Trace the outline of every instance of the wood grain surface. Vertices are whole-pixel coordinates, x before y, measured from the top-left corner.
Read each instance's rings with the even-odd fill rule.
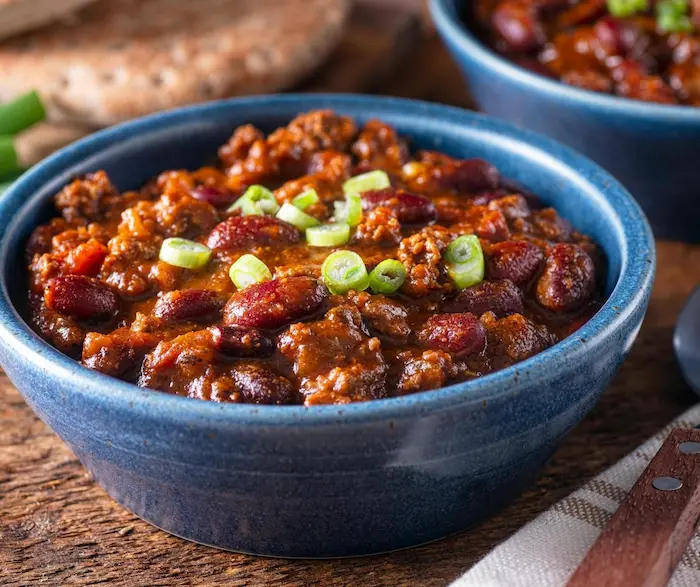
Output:
[[[659,270],[649,312],[631,355],[596,408],[565,440],[535,485],[500,515],[466,532],[420,548],[374,557],[328,561],[292,561],[260,558],[217,551],[175,538],[146,524],[114,503],[91,479],[71,453],[31,412],[15,389],[0,374],[0,585],[9,587],[114,585],[131,587],[238,586],[286,585],[295,586],[444,586],[464,572],[495,545],[586,480],[617,461],[693,403],[696,398],[682,380],[672,353],[672,328],[687,295],[700,277],[693,269],[700,266],[700,248],[669,242],[658,242]],[[455,68],[435,38],[429,38],[415,48],[405,64],[377,89],[381,93],[414,97],[467,106],[471,101]]]

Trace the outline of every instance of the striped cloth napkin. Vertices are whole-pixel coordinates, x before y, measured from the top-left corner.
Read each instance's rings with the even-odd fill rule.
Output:
[[[686,412],[618,463],[595,478],[542,514],[493,550],[463,576],[453,583],[451,587],[563,587],[567,581],[642,473],[656,453],[669,433],[675,428],[691,428],[700,425],[700,404]],[[668,587],[700,587],[700,531],[696,531]]]

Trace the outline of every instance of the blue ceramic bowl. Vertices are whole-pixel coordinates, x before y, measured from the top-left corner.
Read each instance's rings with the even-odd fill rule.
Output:
[[[657,237],[700,242],[700,205],[696,186],[700,185],[700,166],[697,155],[700,151],[700,108],[652,104],[583,90],[544,77],[517,66],[484,45],[462,22],[460,15],[467,3],[460,0],[430,0],[435,23],[448,48],[465,74],[472,94],[480,109],[490,114],[547,135],[571,146],[603,166],[625,185],[645,210]]]
[[[501,508],[531,483],[560,440],[593,406],[629,350],[645,314],[654,272],[654,243],[642,211],[622,187],[596,165],[549,140],[480,115],[438,105],[378,97],[287,95],[230,100],[164,113],[102,131],[67,148],[30,170],[0,201],[0,363],[33,409],[68,445],[112,497],[144,519],[172,533],[202,543],[242,552],[290,557],[330,557],[375,553],[424,543],[464,529]],[[37,337],[20,316],[25,289],[23,248],[33,227],[52,216],[51,197],[74,175],[105,168],[120,189],[135,188],[165,168],[192,168],[206,161],[237,125],[250,122],[268,130],[285,123],[301,111],[328,107],[363,121],[376,116],[394,125],[419,147],[443,150],[456,156],[488,158],[505,174],[534,191],[602,245],[609,259],[607,303],[592,320],[571,337],[527,361],[481,379],[415,395],[344,406],[288,407],[218,404],[145,390],[81,367]]]

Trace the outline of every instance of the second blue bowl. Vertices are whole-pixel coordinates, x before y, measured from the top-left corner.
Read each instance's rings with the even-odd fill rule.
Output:
[[[448,48],[465,74],[472,94],[480,109],[489,114],[550,136],[573,147],[602,165],[626,186],[643,207],[657,237],[700,242],[700,205],[696,186],[700,185],[700,165],[697,160],[700,149],[700,108],[654,104],[582,90],[536,74],[514,64],[485,46],[463,23],[462,17],[469,3],[461,0],[431,0],[431,9],[435,23]]]

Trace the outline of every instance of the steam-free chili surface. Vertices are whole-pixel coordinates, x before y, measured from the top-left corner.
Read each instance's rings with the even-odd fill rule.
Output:
[[[596,246],[550,208],[540,206],[534,198],[507,186],[494,167],[482,160],[458,160],[436,152],[411,153],[392,128],[376,120],[359,129],[351,119],[324,110],[304,114],[267,137],[251,126],[240,127],[219,151],[220,165],[192,171],[167,171],[139,191],[119,193],[103,171],[75,180],[54,198],[61,216],[36,229],[28,242],[30,322],[44,339],[90,368],[156,390],[213,401],[307,405],[354,402],[418,392],[481,376],[532,356],[572,333],[599,309],[603,259]],[[363,213],[347,244],[329,248],[308,246],[302,231],[271,216],[249,215],[226,211],[251,184],[267,185],[281,204],[314,187],[321,200],[305,211],[324,223],[333,220],[334,201],[343,200],[343,184],[349,177],[375,169],[387,171],[393,187],[362,193]],[[370,290],[331,295],[321,275],[321,264],[331,252],[341,249],[358,252],[369,271],[384,259],[398,260],[406,270],[405,282],[394,295],[377,295]],[[459,235],[477,235],[485,257],[485,280],[460,291],[446,269],[445,250]],[[200,269],[183,269],[158,259],[165,238],[188,238],[212,248],[211,259]],[[237,290],[229,276],[230,266],[246,252],[264,262],[274,278]]]
[[[483,33],[486,43],[519,64],[542,74],[581,88],[645,101],[669,104],[700,105],[700,35],[697,28],[700,23],[700,3],[681,0],[659,0],[650,3],[642,0],[491,0],[476,0],[468,5],[467,26],[475,26]]]

